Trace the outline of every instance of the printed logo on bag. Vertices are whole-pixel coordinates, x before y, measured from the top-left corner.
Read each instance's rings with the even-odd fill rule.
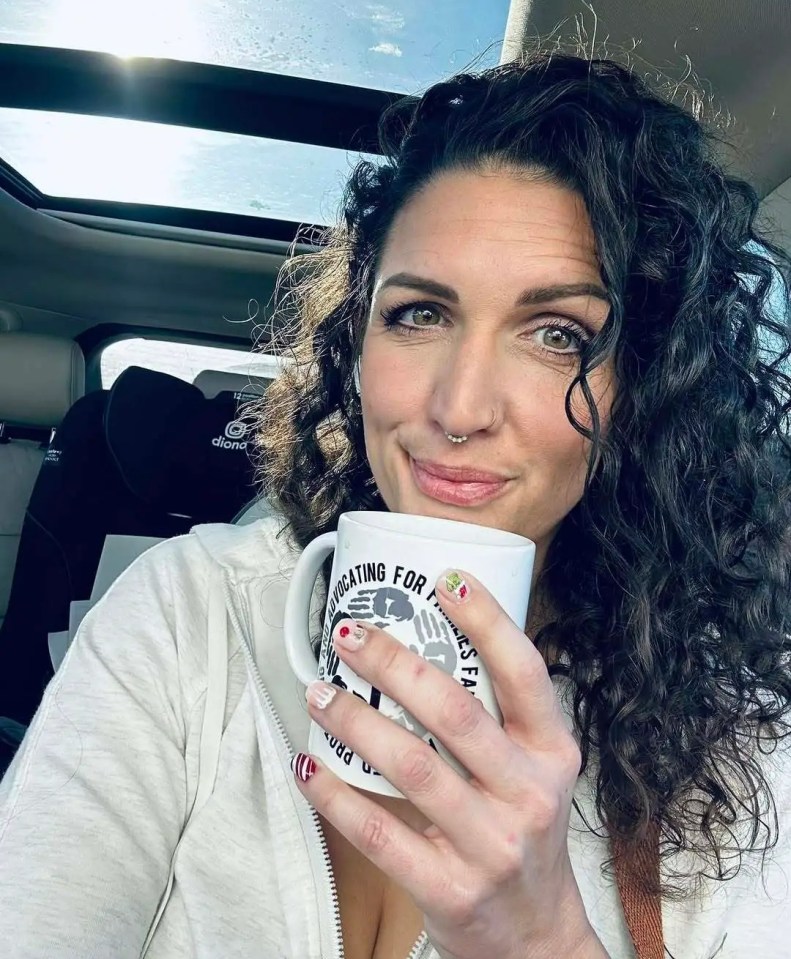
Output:
[[[215,437],[212,441],[212,445],[219,448],[230,450],[246,450],[248,443],[244,439],[248,432],[249,428],[248,424],[236,419],[228,423],[225,428],[223,436]]]
[[[46,451],[43,462],[45,464],[50,464],[54,465],[58,464],[62,453],[62,450],[50,446]]]
[[[408,648],[456,679],[473,693],[478,682],[477,652],[468,639],[445,615],[440,606],[433,585],[429,590],[426,576],[403,566],[364,562],[348,569],[339,577],[329,598],[322,641],[327,657],[322,657],[319,678],[347,690],[347,684],[339,673],[340,661],[331,644],[331,634],[341,619],[353,619],[371,623],[379,628],[397,633]],[[382,710],[388,717],[437,749],[429,731],[398,703],[388,700],[388,708]],[[328,743],[347,766],[352,762],[353,751],[325,732]],[[368,704],[380,710],[382,692],[373,686]],[[381,775],[362,759],[363,772],[376,776]]]

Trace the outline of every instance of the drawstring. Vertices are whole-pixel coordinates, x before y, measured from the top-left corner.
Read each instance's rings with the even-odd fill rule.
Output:
[[[199,781],[191,816],[198,813],[213,790],[217,773],[221,740],[223,732],[228,680],[228,614],[221,580],[222,574],[218,572],[212,585],[209,601],[208,620],[208,674],[206,703],[201,733],[199,760]]]
[[[166,885],[140,955],[140,959],[144,959],[169,901],[173,886],[177,854],[192,816],[197,815],[213,791],[218,769],[221,740],[223,732],[228,680],[228,615],[222,583],[222,573],[218,571],[214,576],[209,595],[207,650],[207,686],[199,752],[198,784],[194,801],[188,813],[178,842],[172,855]]]

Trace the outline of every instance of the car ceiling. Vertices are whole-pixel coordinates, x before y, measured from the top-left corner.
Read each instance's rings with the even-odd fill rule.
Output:
[[[600,53],[605,44],[614,54],[623,50],[635,59],[635,69],[659,70],[672,81],[683,80],[690,64],[722,111],[734,118],[729,133],[741,148],[741,171],[750,178],[764,197],[791,176],[791,3],[785,0],[596,0],[590,9],[580,0],[555,0],[551,3],[533,0],[528,18],[513,25],[515,41],[520,44],[534,36],[575,35],[578,22],[589,42],[595,41]]]
[[[131,223],[110,217],[54,216],[0,190],[0,327],[19,321],[25,329],[76,337],[97,326],[109,331],[133,328],[158,329],[221,337],[229,341],[248,342],[256,324],[240,322],[249,316],[251,299],[265,309],[273,294],[276,275],[287,246],[283,241],[189,230],[182,227]],[[599,53],[629,51],[637,70],[661,73],[676,82],[684,79],[689,62],[714,97],[714,109],[733,118],[727,135],[736,141],[737,151],[728,161],[756,185],[777,230],[774,237],[791,247],[791,75],[791,1],[782,0],[667,0],[637,3],[632,0],[602,0],[591,5],[580,0],[513,0],[503,51],[506,58],[537,36],[565,40],[580,36]]]

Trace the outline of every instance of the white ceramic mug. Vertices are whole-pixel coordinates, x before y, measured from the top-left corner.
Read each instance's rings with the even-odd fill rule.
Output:
[[[444,570],[458,568],[470,572],[489,590],[515,623],[525,626],[535,551],[535,543],[517,534],[461,522],[404,514],[374,511],[342,513],[337,529],[313,540],[299,558],[289,586],[285,609],[284,634],[287,655],[294,673],[304,685],[318,678],[345,688],[433,746],[463,776],[469,775],[440,742],[401,706],[354,673],[339,659],[332,646],[332,630],[341,619],[354,619],[374,624],[455,678],[501,723],[502,718],[489,676],[473,645],[442,612],[433,588]],[[311,722],[308,749],[345,782],[373,792],[396,797],[403,795],[353,750]],[[326,557],[335,550],[318,661],[314,654],[308,630],[309,607],[318,574]]]

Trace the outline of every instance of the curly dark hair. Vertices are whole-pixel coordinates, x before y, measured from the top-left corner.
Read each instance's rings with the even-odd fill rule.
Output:
[[[584,496],[563,522],[551,545],[538,587],[560,613],[533,638],[540,650],[560,652],[551,669],[572,681],[574,721],[585,765],[595,772],[597,812],[609,834],[628,846],[660,826],[663,858],[687,849],[701,857],[694,874],[673,872],[663,894],[684,895],[682,879],[733,877],[747,850],[767,851],[776,841],[777,814],[763,759],[789,731],[789,492],[790,340],[787,309],[790,259],[757,228],[758,197],[751,185],[725,171],[721,132],[701,121],[700,108],[681,108],[629,68],[609,60],[538,51],[506,65],[454,77],[393,105],[380,120],[381,162],[359,161],[345,189],[341,223],[327,233],[318,252],[292,259],[283,278],[282,329],[296,362],[269,391],[261,412],[260,449],[265,494],[282,510],[298,545],[336,526],[342,511],[385,508],[366,461],[360,403],[353,383],[380,253],[396,214],[440,170],[533,170],[577,191],[586,203],[612,308],[604,329],[584,351],[566,400],[567,417],[593,443]],[[604,361],[612,362],[618,386],[608,430],[603,434],[586,375]],[[591,414],[588,429],[573,416],[572,395],[579,392]],[[782,309],[769,309],[770,291]]]

